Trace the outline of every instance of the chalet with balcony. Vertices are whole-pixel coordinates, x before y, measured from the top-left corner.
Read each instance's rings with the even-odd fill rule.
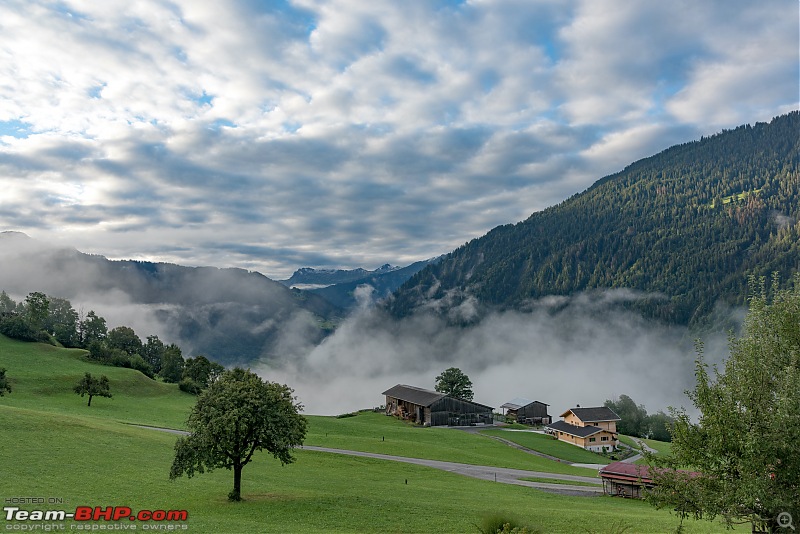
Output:
[[[558,439],[594,452],[610,452],[616,450],[619,445],[616,422],[622,420],[614,411],[607,407],[593,407],[587,408],[575,407],[561,414],[562,420],[545,426],[545,431]]]

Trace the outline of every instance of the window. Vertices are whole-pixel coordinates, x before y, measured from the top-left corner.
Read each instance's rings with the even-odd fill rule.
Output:
[[[590,437],[589,440],[589,442],[595,442],[596,440],[596,438],[592,437]]]
[[[606,436],[602,436],[604,437],[601,437],[601,441],[607,441],[610,439]]]

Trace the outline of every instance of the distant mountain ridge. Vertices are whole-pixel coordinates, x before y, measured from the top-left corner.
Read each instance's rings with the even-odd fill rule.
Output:
[[[363,277],[348,282],[338,283],[327,287],[308,289],[308,291],[324,298],[333,304],[344,309],[351,309],[359,303],[356,294],[356,289],[361,286],[368,286],[372,288],[370,298],[375,301],[384,299],[388,297],[415,274],[430,264],[436,262],[440,258],[434,258],[417,262],[405,267],[391,267],[387,264]]]
[[[679,324],[702,324],[718,303],[739,305],[745,302],[747,275],[768,276],[776,270],[786,282],[800,269],[800,173],[800,112],[796,111],[764,123],[744,126],[670,148],[654,156],[633,163],[620,172],[599,180],[590,188],[519,223],[501,226],[453,251],[440,262],[423,269],[399,289],[388,306],[395,315],[405,316],[419,309],[455,309],[469,301],[490,309],[525,309],[528,302],[550,295],[571,295],[579,292],[626,287],[646,296],[631,305],[651,317]]]
[[[290,278],[286,280],[279,280],[280,283],[288,287],[314,286],[327,286],[361,280],[369,277],[388,273],[401,268],[394,267],[387,263],[377,269],[370,271],[362,268],[358,268],[350,270],[336,269],[317,269],[309,267],[304,267],[296,270]]]
[[[146,324],[158,322],[169,342],[176,342],[191,354],[204,354],[223,364],[244,363],[263,358],[280,357],[282,336],[289,331],[311,345],[320,342],[344,316],[344,311],[319,296],[287,288],[259,273],[234,268],[188,267],[172,264],[127,260],[117,261],[67,248],[54,248],[19,233],[0,233],[0,289],[21,295],[36,291],[71,300],[76,307],[87,301],[95,303],[99,315],[110,316],[120,307],[134,308],[140,321]],[[127,326],[133,326],[140,338],[154,333],[123,322]]]

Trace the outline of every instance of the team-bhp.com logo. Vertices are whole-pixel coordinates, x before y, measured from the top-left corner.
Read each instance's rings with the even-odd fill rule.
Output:
[[[188,520],[188,510],[143,510],[135,512],[129,507],[122,506],[114,507],[100,507],[78,506],[74,512],[63,510],[24,510],[14,506],[4,506],[5,521],[24,522],[36,521],[40,522],[72,520],[78,522],[102,521],[117,522],[129,521],[134,522],[179,522]],[[152,525],[151,530],[160,530],[157,525]]]

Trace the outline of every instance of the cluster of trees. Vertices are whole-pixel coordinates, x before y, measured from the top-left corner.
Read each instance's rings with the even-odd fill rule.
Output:
[[[220,375],[225,368],[201,355],[185,360],[179,346],[162,342],[157,335],[149,335],[144,342],[129,326],[119,326],[109,330],[105,319],[91,310],[83,317],[74,309],[69,300],[50,296],[40,292],[32,292],[22,301],[17,303],[3,290],[0,294],[0,333],[12,338],[27,341],[40,341],[60,344],[69,348],[82,348],[89,351],[89,359],[106,365],[136,369],[151,378],[160,377],[164,382],[177,383],[183,391],[196,394],[203,390]]]
[[[400,289],[389,306],[396,315],[407,315],[427,300],[451,298],[455,307],[468,295],[491,307],[516,308],[547,295],[566,295],[597,288],[628,288],[664,297],[644,299],[629,306],[651,317],[675,323],[703,326],[719,301],[743,306],[748,273],[764,277],[777,270],[786,281],[796,268],[800,247],[800,175],[796,164],[800,148],[796,133],[800,127],[800,111],[763,123],[745,126],[698,141],[680,145],[635,163],[556,206],[531,215],[525,222],[501,226],[450,253],[442,262],[425,267]]]
[[[616,400],[606,400],[604,405],[614,411],[622,419],[617,425],[617,431],[623,434],[641,438],[653,439],[661,441],[671,441],[671,430],[675,419],[661,410],[654,414],[648,414],[644,405],[637,405],[630,396],[623,394]]]

